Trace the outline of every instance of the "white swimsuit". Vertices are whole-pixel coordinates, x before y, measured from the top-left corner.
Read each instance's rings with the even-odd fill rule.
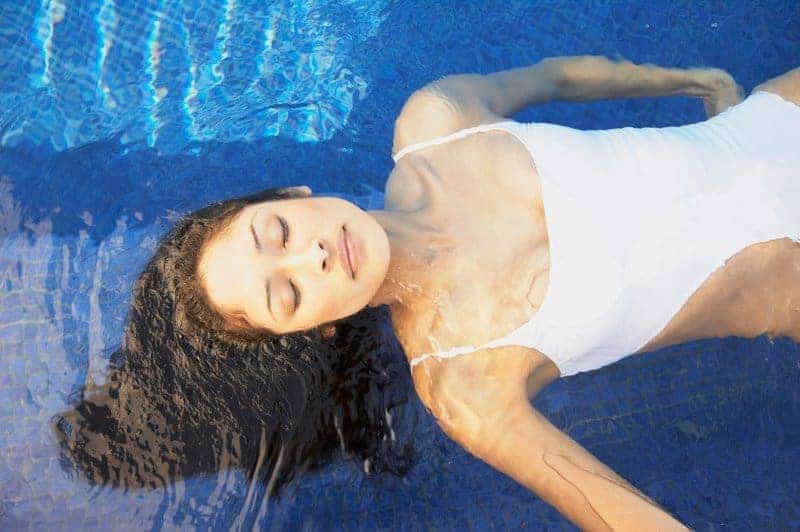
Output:
[[[534,318],[503,337],[479,346],[468,345],[420,355],[412,360],[411,367],[429,358],[446,358],[492,347],[519,345],[534,348],[552,359],[564,376],[599,368],[637,351],[662,330],[704,280],[727,259],[751,244],[784,237],[800,238],[800,107],[772,93],[756,92],[746,100],[705,122],[679,127],[583,131],[550,124],[523,124],[512,121],[478,126],[404,148],[393,157],[397,161],[408,153],[485,131],[504,130],[524,144],[533,158],[541,183],[550,250],[549,284],[542,304]]]

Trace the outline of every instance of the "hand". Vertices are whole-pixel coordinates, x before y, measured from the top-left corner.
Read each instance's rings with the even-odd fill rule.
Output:
[[[729,73],[723,70],[714,68],[701,68],[692,70],[695,81],[699,83],[700,88],[696,95],[702,98],[707,115],[710,118],[722,112],[728,108],[741,102],[744,96],[744,92]]]
[[[295,193],[299,194],[299,196],[303,198],[310,197],[313,191],[306,185],[296,186],[288,187],[284,190],[291,191]]]

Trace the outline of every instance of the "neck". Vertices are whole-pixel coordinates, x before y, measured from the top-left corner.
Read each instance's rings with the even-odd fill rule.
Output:
[[[417,216],[412,213],[397,211],[378,210],[369,212],[386,231],[390,245],[390,260],[387,273],[382,284],[370,302],[371,306],[386,304],[394,308],[405,306],[411,301],[423,295],[422,285],[426,277],[430,273],[428,267],[432,258],[438,250],[435,240],[438,231],[433,227],[424,225]]]

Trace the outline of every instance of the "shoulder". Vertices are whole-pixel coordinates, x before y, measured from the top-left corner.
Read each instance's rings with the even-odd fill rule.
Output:
[[[477,429],[489,422],[499,413],[516,403],[525,402],[541,388],[558,376],[558,372],[551,360],[536,350],[520,346],[508,346],[498,348],[478,350],[468,354],[447,359],[429,359],[422,362],[413,369],[413,379],[416,390],[421,400],[447,432],[460,432],[471,427]],[[537,385],[535,391],[531,385]]]
[[[757,86],[752,90],[751,94],[760,91],[764,91],[773,93],[794,104],[800,105],[800,68],[796,68],[779,76],[768,80]]]
[[[406,146],[423,142],[450,134],[462,129],[485,123],[490,123],[500,119],[485,106],[467,89],[471,75],[450,76],[429,84],[411,94],[403,106],[395,122],[392,153],[395,154]]]

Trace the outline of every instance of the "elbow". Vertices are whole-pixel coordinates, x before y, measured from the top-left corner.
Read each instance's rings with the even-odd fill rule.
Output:
[[[570,78],[572,71],[569,61],[563,57],[551,57],[540,60],[535,66],[537,73],[537,78],[542,86],[544,92],[542,100],[547,100],[556,99],[562,96],[569,88],[572,82]]]
[[[551,80],[554,92],[562,97],[571,98],[573,92],[579,90],[597,79],[602,79],[615,62],[602,55],[584,55],[576,56],[545,58],[539,64],[547,79]]]
[[[469,378],[458,371],[452,369],[434,362],[423,372],[424,378],[415,378],[415,387],[422,402],[435,418],[442,429],[452,437],[463,432],[466,427],[475,426],[480,422],[483,413],[479,407],[480,402],[476,397],[481,383],[471,383]]]

